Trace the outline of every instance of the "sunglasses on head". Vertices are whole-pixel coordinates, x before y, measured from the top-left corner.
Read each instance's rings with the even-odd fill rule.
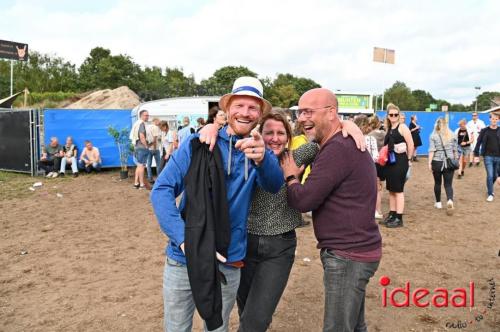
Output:
[[[399,113],[389,113],[388,116],[391,117],[398,117],[399,115]]]

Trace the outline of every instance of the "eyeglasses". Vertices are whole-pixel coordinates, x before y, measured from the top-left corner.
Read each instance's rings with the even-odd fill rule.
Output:
[[[313,113],[314,112],[321,109],[324,109],[333,107],[333,105],[328,105],[330,106],[326,106],[312,109],[307,108],[303,109],[298,109],[294,112],[296,112],[296,117],[298,118],[302,115],[304,115],[306,117],[311,117]]]
[[[399,113],[389,113],[388,116],[391,117],[398,117],[399,115]]]

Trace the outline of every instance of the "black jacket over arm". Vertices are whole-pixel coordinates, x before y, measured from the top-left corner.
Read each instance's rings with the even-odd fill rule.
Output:
[[[216,251],[226,258],[230,240],[230,224],[223,163],[220,152],[216,145],[213,153],[209,151],[208,146],[202,143],[197,139],[192,139],[191,144],[192,156],[189,170],[184,179],[186,200],[186,204],[183,216],[186,223],[185,228],[185,250],[188,274],[195,305],[201,317],[205,320],[208,330],[213,330],[223,325],[222,316],[221,272],[220,274],[216,257]]]

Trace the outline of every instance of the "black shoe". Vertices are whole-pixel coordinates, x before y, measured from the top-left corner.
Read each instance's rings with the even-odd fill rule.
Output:
[[[458,174],[457,178],[460,179],[462,178],[462,174]]]
[[[59,175],[59,176],[64,177],[65,175],[65,173],[64,172],[60,172]]]
[[[134,183],[133,188],[138,189],[140,188],[140,184],[135,184]]]
[[[475,166],[478,167],[479,167],[481,162],[479,162],[481,161],[477,162]]]
[[[74,179],[75,178],[79,176],[79,174],[80,173],[76,172],[74,173],[73,174]]]
[[[379,221],[378,223],[381,225],[385,225],[391,221],[395,218],[397,218],[393,215],[389,214],[385,219]]]
[[[473,163],[471,162],[469,162],[469,167],[472,167]]]
[[[420,161],[416,158],[418,157],[413,157],[413,162],[417,162]]]
[[[403,220],[399,218],[395,217],[395,218],[391,220],[385,224],[386,227],[391,228],[403,227]]]

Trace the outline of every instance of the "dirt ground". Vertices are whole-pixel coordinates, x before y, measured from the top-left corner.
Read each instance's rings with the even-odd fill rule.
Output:
[[[149,192],[133,189],[131,180],[119,181],[117,172],[58,179],[32,178],[0,173],[0,331],[162,331],[162,276],[166,238],[159,229],[148,198]],[[405,228],[393,229],[381,228],[383,239],[383,257],[377,273],[368,286],[366,302],[366,317],[370,331],[500,331],[500,309],[497,296],[491,310],[487,307],[494,290],[490,283],[500,283],[500,197],[490,204],[485,201],[485,172],[483,167],[467,169],[464,179],[454,181],[456,209],[453,216],[447,216],[446,211],[433,209],[433,183],[425,158],[415,164],[406,192]],[[323,301],[322,268],[312,226],[298,229],[299,244],[295,262],[287,288],[274,316],[270,331],[320,331],[322,327]],[[413,304],[406,308],[382,307],[382,287],[379,282],[381,275],[391,278],[388,293],[410,281],[412,291],[419,287],[429,288],[431,295],[436,287],[445,287],[452,296],[454,288],[465,288],[469,297],[469,282],[474,280],[475,304],[474,308],[434,307],[419,308]],[[237,313],[234,309],[231,320],[231,331],[237,330]],[[43,181],[43,186],[32,191],[28,188],[36,181]],[[202,325],[197,317],[195,324],[196,332]],[[387,208],[387,197],[385,192],[383,203]]]

